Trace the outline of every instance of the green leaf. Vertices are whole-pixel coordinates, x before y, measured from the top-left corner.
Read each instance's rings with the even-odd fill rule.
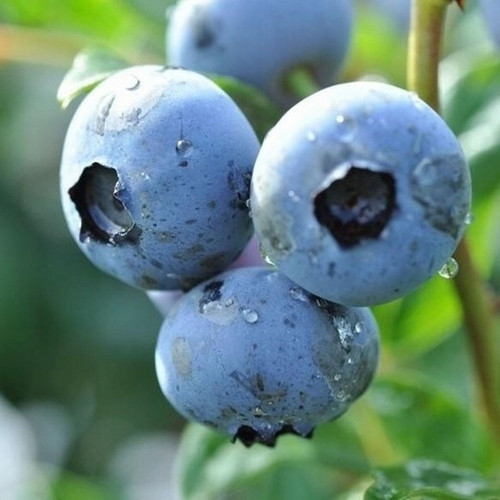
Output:
[[[282,114],[281,110],[262,92],[258,89],[235,78],[227,76],[209,74],[205,76],[208,76],[236,102],[252,125],[259,139],[262,140],[269,130],[278,121]]]
[[[454,466],[448,463],[421,459],[412,461],[400,466],[376,470],[374,474],[376,482],[365,492],[364,500],[386,500],[421,499],[462,500],[492,500],[500,497],[500,487],[490,482],[480,474],[472,470]]]
[[[336,498],[339,493],[351,487],[368,473],[369,467],[359,440],[346,419],[341,419],[318,427],[313,438],[309,440],[289,435],[280,437],[275,448],[270,449],[258,444],[246,449],[241,443],[231,443],[228,438],[200,425],[190,424],[186,429],[181,443],[177,470],[183,498],[187,500],[200,500],[216,498],[222,495],[237,495],[237,499],[272,498],[302,499],[307,491],[309,500]]]
[[[366,401],[379,416],[390,440],[405,457],[423,457],[452,462],[458,465],[468,467],[489,467],[493,459],[494,449],[486,432],[471,413],[446,391],[413,374],[404,374],[400,369],[396,375],[379,377],[364,397]]]
[[[52,491],[55,499],[90,500],[113,500],[116,496],[116,492],[113,492],[111,489],[96,483],[90,481],[82,476],[65,471],[59,474],[52,484]]]
[[[381,76],[397,86],[405,87],[406,49],[404,35],[398,30],[387,16],[381,15],[371,6],[371,2],[357,2],[356,19],[356,28],[353,32],[353,36],[347,60],[341,76],[343,81],[351,81],[371,75]]]
[[[379,323],[382,337],[385,346],[404,358],[414,358],[433,348],[456,330],[460,323],[460,307],[451,280],[447,280],[439,276],[435,276],[416,290],[400,300],[372,308]]]
[[[482,49],[463,50],[451,56],[443,62],[441,69],[442,85],[443,117],[459,139],[470,165],[472,178],[473,200],[480,201],[494,193],[500,184],[500,144],[498,140],[500,132],[500,62],[498,56]]]
[[[86,49],[78,54],[75,58],[72,66],[65,76],[58,89],[57,94],[57,99],[62,107],[65,108],[77,97],[88,92],[105,79],[117,71],[128,66],[127,62],[117,55],[102,47],[92,47]]]

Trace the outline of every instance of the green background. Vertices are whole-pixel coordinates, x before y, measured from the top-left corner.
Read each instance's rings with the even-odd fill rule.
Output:
[[[382,331],[383,357],[375,383],[342,419],[320,427],[311,441],[285,436],[272,451],[257,445],[249,450],[197,425],[188,426],[163,398],[154,373],[154,348],[162,317],[144,294],[101,273],[86,260],[68,234],[59,201],[58,171],[64,134],[79,99],[63,111],[56,100],[56,92],[75,55],[82,49],[97,45],[131,63],[165,63],[164,39],[168,1],[124,0],[3,0],[0,9],[0,498],[105,499],[109,498],[270,499],[363,498],[364,492],[377,479],[365,498],[395,499],[424,488],[415,498],[500,498],[490,480],[499,471],[499,454],[485,428],[453,283],[438,276],[406,298],[374,309]],[[496,291],[500,285],[498,195],[500,176],[500,57],[490,41],[475,1],[469,0],[463,14],[455,4],[449,8],[441,76],[443,115],[460,139],[471,166],[474,186],[473,222],[467,231],[477,265]],[[380,77],[400,86],[405,86],[406,30],[369,1],[357,1],[353,42],[340,81]],[[236,84],[227,84],[263,136],[276,115],[262,115],[262,96]]]

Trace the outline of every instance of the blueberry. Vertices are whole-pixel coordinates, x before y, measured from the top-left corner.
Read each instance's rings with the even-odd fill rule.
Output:
[[[266,264],[261,255],[259,250],[257,237],[254,235],[238,258],[230,265],[228,269],[246,267],[261,266],[265,266]],[[182,292],[175,290],[150,290],[146,292],[147,296],[163,316],[166,316],[180,297],[182,296]]]
[[[498,49],[500,49],[500,21],[498,0],[479,0],[479,8],[489,33],[492,40],[495,44]]]
[[[61,192],[63,208],[71,233],[81,249],[97,267],[129,284],[147,289],[185,289],[225,269],[245,247],[253,231],[247,205],[251,173],[259,147],[258,139],[242,112],[226,94],[207,78],[193,72],[150,65],[129,68],[115,74],[95,88],[80,104],[67,131],[61,166]]]
[[[275,0],[181,0],[172,11],[168,28],[166,46],[169,63],[202,72],[209,72],[232,76],[260,88],[278,103],[287,107],[297,99],[286,86],[287,76],[293,71],[300,68],[308,72],[321,87],[331,84],[345,57],[349,46],[352,21],[352,9],[350,0],[317,0],[310,2],[299,0],[286,1]]]
[[[332,303],[308,293],[277,271],[262,267],[250,267],[227,271],[197,286],[181,298],[163,323],[156,348],[156,370],[162,391],[174,407],[187,418],[210,426],[248,445],[257,442],[272,446],[279,435],[286,432],[309,437],[316,425],[339,416],[366,390],[376,370],[379,346],[378,329],[370,310],[366,308],[348,308]]]
[[[443,120],[415,94],[387,84],[364,82],[353,82],[329,87],[307,98],[287,112],[266,137],[257,159],[252,180],[251,204],[254,224],[263,252],[290,278],[311,292],[332,301],[351,306],[364,306],[387,302],[410,292],[436,273],[451,256],[463,233],[470,206],[470,174],[459,143]]]

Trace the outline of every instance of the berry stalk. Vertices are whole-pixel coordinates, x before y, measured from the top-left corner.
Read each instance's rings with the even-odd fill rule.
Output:
[[[492,301],[484,281],[481,278],[473,261],[466,238],[459,245],[455,253],[455,257],[459,265],[459,272],[454,281],[458,296],[461,301],[465,330],[470,345],[485,412],[494,435],[500,440],[500,413],[498,401],[498,368],[500,361],[496,344],[497,329]],[[411,21],[408,48],[407,73],[407,89],[415,92],[439,113],[439,94],[438,71],[446,10],[452,0],[412,0]],[[457,2],[462,7],[464,2]]]

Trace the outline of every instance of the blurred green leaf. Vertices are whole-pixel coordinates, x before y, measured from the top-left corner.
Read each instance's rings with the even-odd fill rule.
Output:
[[[262,140],[271,127],[278,121],[282,114],[281,110],[263,93],[255,87],[228,76],[209,74],[208,77],[210,78],[232,98],[241,109],[254,128],[254,129],[260,140]]]
[[[397,376],[379,377],[364,397],[381,419],[390,440],[408,457],[427,457],[437,460],[449,461],[459,466],[488,468],[491,464],[495,446],[489,440],[487,433],[469,412],[453,397],[443,390],[437,389],[435,385],[424,382],[422,378],[413,374],[405,376],[399,369]]]
[[[377,79],[384,78],[396,85],[405,87],[406,49],[406,41],[404,36],[387,16],[377,14],[368,1],[359,4],[356,11],[355,24],[351,46],[342,76],[344,81],[348,81],[373,76]]]
[[[375,484],[368,489],[364,497],[365,500],[395,500],[412,499],[469,500],[493,500],[500,497],[500,487],[490,482],[480,474],[472,470],[456,467],[447,463],[421,459],[411,461],[401,466],[375,470]]]
[[[123,58],[102,47],[93,47],[86,49],[77,55],[74,60],[72,66],[65,76],[58,89],[57,94],[57,99],[64,109],[77,97],[88,92],[108,77],[117,71],[130,65]]]
[[[63,2],[56,0],[17,0],[4,2],[0,5],[0,22],[39,28],[48,31],[65,32],[85,36],[93,43],[103,43],[123,50],[123,53],[134,52],[147,53],[152,54],[156,58],[164,55],[164,40],[165,20],[163,15],[159,18],[146,17],[131,1],[123,0],[67,0]]]
[[[271,498],[303,499],[306,494],[309,499],[329,499],[353,486],[359,479],[368,473],[369,466],[358,438],[345,418],[318,427],[313,438],[308,440],[294,436],[281,436],[275,448],[271,449],[260,445],[246,448],[240,443],[231,443],[228,438],[200,425],[190,424],[185,431],[179,452],[178,474],[184,499],[197,500],[225,497],[242,499]]]
[[[112,500],[116,498],[116,493],[109,488],[91,481],[79,475],[65,471],[58,475],[52,486],[52,491],[54,500],[63,500],[67,499],[76,500]]]
[[[421,287],[399,300],[373,308],[379,322],[384,346],[398,355],[407,358],[414,358],[434,347],[441,342],[454,331],[460,325],[460,307],[451,282],[439,276],[435,276]]]
[[[448,57],[441,65],[441,90],[443,105],[443,117],[454,132],[458,136],[470,165],[471,171],[474,200],[481,200],[495,191],[500,183],[500,143],[497,139],[500,135],[500,59],[488,50],[474,48],[467,50],[462,50]]]

